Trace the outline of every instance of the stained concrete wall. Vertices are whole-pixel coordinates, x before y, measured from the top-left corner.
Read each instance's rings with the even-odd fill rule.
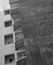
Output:
[[[28,60],[28,64],[31,65],[36,65],[34,64],[39,65],[50,65],[51,64],[52,65],[53,63],[53,47],[52,49],[53,45],[53,8],[52,10],[53,6],[53,1],[51,0],[17,0],[19,1],[15,4],[18,4],[18,6],[15,7],[18,7],[19,6],[19,10],[21,15],[20,16],[22,17],[20,17],[22,20],[23,25],[24,37],[26,45],[26,51],[27,49],[26,53],[27,51]],[[17,15],[16,17],[17,14],[14,14],[15,18],[17,18]],[[11,17],[15,20],[13,17],[13,16]]]
[[[52,6],[53,2],[52,0],[47,1],[49,0],[27,0],[27,1],[20,3],[19,2],[21,13],[22,11],[22,18],[23,26],[24,30],[23,28],[24,32],[24,38],[26,39],[30,39],[29,42],[31,44],[26,45],[28,46],[27,49],[28,47],[27,51],[29,51],[28,54],[29,52],[28,57],[29,55],[29,60],[28,61],[29,65],[36,65],[34,64],[39,65],[44,65],[45,63],[45,65],[49,64],[47,65],[51,64],[52,65],[53,63],[52,64],[53,56],[53,47],[52,49],[53,43],[53,8],[52,10],[53,4]]]

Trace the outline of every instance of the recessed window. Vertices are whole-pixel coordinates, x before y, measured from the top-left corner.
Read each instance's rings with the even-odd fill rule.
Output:
[[[6,55],[5,58],[5,64],[8,64],[16,62],[15,61],[15,59],[14,54],[9,54],[11,55]]]
[[[7,15],[11,12],[9,10],[5,10],[4,13],[6,15]]]
[[[7,20],[9,21],[5,21],[5,27],[12,26],[12,20]]]
[[[13,43],[13,34],[7,34],[9,35],[5,35],[5,44],[9,44]]]

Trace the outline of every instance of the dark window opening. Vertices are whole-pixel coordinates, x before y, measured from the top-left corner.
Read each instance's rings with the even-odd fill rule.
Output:
[[[13,34],[8,34],[10,35],[5,35],[5,44],[9,44],[13,43]]]
[[[4,13],[6,15],[7,15],[11,12],[9,10],[5,10]]]
[[[13,61],[12,57],[10,60],[9,58],[9,62],[12,62]]]
[[[10,20],[8,21],[5,22],[5,27],[12,26],[12,20]]]
[[[14,63],[15,61],[15,59],[14,54],[10,54],[12,55],[6,55],[5,58],[5,64]]]

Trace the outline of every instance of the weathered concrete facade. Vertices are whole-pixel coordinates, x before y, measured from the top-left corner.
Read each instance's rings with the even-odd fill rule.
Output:
[[[53,0],[17,0],[12,3],[13,2],[10,3],[11,5],[12,8],[14,6],[12,6],[14,2],[16,4],[16,8],[14,7],[15,9],[13,14],[13,11],[12,13],[13,9],[11,12],[12,14],[11,15],[14,20],[20,18],[22,23],[23,27],[24,40],[26,44],[26,48],[27,52],[26,50],[28,57],[28,64],[31,65],[53,65]],[[16,15],[15,13],[16,11]]]

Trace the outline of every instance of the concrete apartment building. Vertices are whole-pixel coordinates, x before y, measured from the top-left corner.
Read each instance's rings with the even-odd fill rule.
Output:
[[[9,10],[7,6],[6,10],[5,8],[1,14],[0,12],[1,17],[0,21],[1,21],[0,25],[1,35],[0,33],[1,37],[0,38],[1,39],[0,43],[1,41],[0,47],[1,51],[0,49],[1,54],[0,52],[0,57],[1,65],[28,65],[26,64],[31,65],[53,65],[53,1],[51,0],[9,0],[10,8]],[[29,56],[26,56],[26,52],[27,54]],[[27,50],[26,48],[27,45]],[[27,60],[28,58],[28,62]],[[25,51],[26,50],[28,51]]]
[[[10,10],[12,9],[11,7],[9,8],[9,7],[6,7],[7,5],[6,5],[3,7],[3,11],[2,12],[0,12],[0,65],[17,65],[17,60],[19,62],[21,60],[26,58],[25,45],[24,45],[23,34],[22,34],[23,30],[21,30],[22,28],[19,31],[17,30],[17,31],[14,31],[16,29],[16,25],[14,25],[15,22],[14,21],[12,18],[10,14]],[[26,63],[26,61],[23,63],[21,64],[18,63],[19,65],[22,65],[22,64],[24,65],[24,63]],[[20,19],[17,20],[19,21]],[[19,23],[17,25],[19,25]],[[9,3],[8,3],[9,4]],[[15,26],[15,27],[14,26]],[[15,29],[14,28],[15,28]],[[18,42],[17,42],[18,41]],[[22,61],[23,62],[23,61]],[[25,65],[26,65],[26,64]]]

